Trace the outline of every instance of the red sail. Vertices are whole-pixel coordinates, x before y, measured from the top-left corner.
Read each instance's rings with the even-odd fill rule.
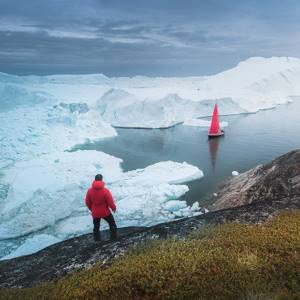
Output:
[[[211,135],[218,134],[220,131],[219,121],[218,112],[218,108],[216,103],[215,105],[212,118],[211,122],[210,131],[209,129],[209,134],[213,134]]]

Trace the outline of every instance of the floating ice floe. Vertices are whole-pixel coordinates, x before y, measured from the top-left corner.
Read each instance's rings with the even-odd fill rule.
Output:
[[[1,202],[0,225],[0,239],[18,239],[27,234],[29,239],[46,230],[49,235],[62,239],[91,231],[92,221],[84,202],[85,194],[92,181],[95,174],[102,173],[106,183],[114,195],[118,208],[115,216],[118,226],[141,225],[150,225],[172,219],[181,216],[193,216],[197,211],[197,206],[189,207],[185,201],[180,199],[188,190],[187,186],[181,183],[201,178],[203,174],[200,169],[185,163],[178,163],[169,161],[157,163],[146,168],[123,173],[120,167],[121,160],[101,152],[95,151],[78,151],[74,152],[66,152],[43,155],[35,159],[18,163],[4,171],[3,182],[9,187],[6,199]]]
[[[0,208],[0,237],[3,239],[16,237],[28,234],[54,224],[59,220],[69,217],[73,213],[80,210],[83,206],[84,193],[93,177],[97,173],[103,173],[108,183],[120,177],[122,173],[120,166],[121,159],[116,158],[105,153],[94,151],[79,151],[71,153],[66,152],[44,155],[32,160],[17,163],[12,167],[4,171],[3,182],[9,186],[7,197],[1,201]]]
[[[238,176],[239,174],[239,172],[237,171],[232,171],[232,176]]]
[[[196,119],[192,119],[184,122],[183,125],[189,126],[202,127],[210,127],[211,122],[210,120]],[[220,127],[223,128],[224,128],[228,126],[228,122],[227,121],[224,121],[220,122]]]

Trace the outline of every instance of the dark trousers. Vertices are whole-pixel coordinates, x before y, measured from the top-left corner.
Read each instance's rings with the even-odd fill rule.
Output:
[[[109,225],[110,229],[110,236],[111,240],[113,240],[117,238],[117,227],[114,218],[112,214],[109,215],[105,217],[103,217]],[[94,239],[95,241],[99,241],[101,240],[100,233],[100,224],[101,218],[95,218],[93,219],[94,229],[93,228]]]

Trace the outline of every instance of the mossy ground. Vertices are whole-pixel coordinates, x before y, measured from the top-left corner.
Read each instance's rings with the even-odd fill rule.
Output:
[[[279,300],[290,299],[300,299],[300,211],[294,211],[280,214],[264,224],[256,225],[244,225],[233,223],[207,227],[199,231],[194,232],[184,240],[174,240],[158,241],[146,244],[130,252],[124,257],[115,260],[110,267],[104,270],[96,266],[89,270],[74,273],[62,279],[29,289],[17,289],[1,290],[0,299],[228,299],[261,300],[275,299]]]

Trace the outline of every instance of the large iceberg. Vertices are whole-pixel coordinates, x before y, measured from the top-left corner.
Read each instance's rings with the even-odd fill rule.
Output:
[[[223,115],[258,112],[258,110],[272,108],[277,105],[292,101],[292,97],[300,94],[300,60],[296,58],[280,57],[273,57],[268,59],[260,57],[255,57],[240,63],[235,67],[227,71],[212,76],[200,77],[172,78],[156,78],[140,77],[112,79],[111,84],[112,88],[100,97],[97,103],[97,109],[106,121],[116,127],[159,128],[169,127],[193,119],[210,116],[215,102],[219,103],[219,112]]]
[[[122,90],[111,89],[101,97],[97,104],[97,109],[105,121],[116,127],[152,128],[167,128],[194,118],[204,117],[210,115],[213,109],[215,102],[211,100],[195,101],[188,99],[184,99],[175,94],[170,94],[160,99],[140,99],[134,95]],[[229,98],[220,98],[218,100],[219,110],[226,114],[246,113],[246,111]]]
[[[300,95],[300,62],[299,58],[279,57],[266,58],[256,57],[240,63],[232,69],[210,76],[175,78],[153,78],[142,76],[115,78],[109,78],[101,74],[83,75],[21,76],[16,76],[0,73],[0,112],[27,105],[43,105],[63,103],[85,103],[100,118],[116,127],[159,128],[169,127],[193,119],[210,116],[214,102],[218,102],[221,115],[235,114],[252,112],[273,107],[291,101],[293,96]]]

